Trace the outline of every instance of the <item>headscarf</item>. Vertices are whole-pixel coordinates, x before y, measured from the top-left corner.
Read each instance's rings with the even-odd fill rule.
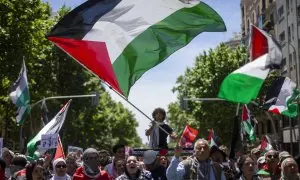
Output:
[[[57,176],[56,172],[56,168],[55,168],[58,163],[61,162],[63,162],[66,166],[66,161],[64,159],[60,158],[59,158],[55,160],[54,160],[52,164],[53,164],[53,170],[55,174],[51,179],[52,180],[67,180],[72,179],[66,174],[63,176]]]
[[[287,158],[286,159],[282,161],[281,166],[281,179],[284,180],[291,179],[295,180],[299,179],[299,177],[297,173],[295,174],[285,174],[284,169],[285,166],[290,162],[295,163],[293,164],[297,164],[297,163],[293,158],[289,157]]]
[[[99,157],[98,151],[96,149],[92,148],[89,148],[85,150],[83,154],[83,162],[84,170],[85,174],[89,176],[89,177],[93,177],[97,176],[100,172],[99,166],[100,164],[98,157],[97,159],[90,159],[87,157],[91,154],[95,154]]]

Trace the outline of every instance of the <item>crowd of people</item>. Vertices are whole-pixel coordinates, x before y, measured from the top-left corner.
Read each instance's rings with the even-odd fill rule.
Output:
[[[234,160],[228,158],[226,146],[214,146],[210,147],[208,141],[204,139],[199,139],[195,142],[193,154],[189,156],[181,156],[182,149],[179,145],[175,148],[173,157],[159,154],[159,151],[151,150],[145,151],[142,156],[134,156],[132,151],[126,151],[125,145],[120,144],[114,145],[112,155],[106,150],[97,150],[93,148],[86,149],[81,156],[73,152],[69,153],[65,158],[50,159],[53,158],[47,154],[39,157],[33,160],[21,154],[16,154],[7,148],[3,148],[2,156],[0,159],[0,180],[14,179],[23,180],[21,179],[32,180],[67,180],[71,179],[78,180],[86,180],[90,179],[101,180],[200,180],[223,180],[227,179],[248,180],[266,179],[275,180],[295,180],[299,179],[299,167],[297,162],[288,152],[284,151],[280,152],[273,149],[269,150],[264,153],[259,149],[254,147],[249,154],[240,155]]]
[[[254,148],[248,153],[237,153],[235,158],[229,158],[227,146],[215,144],[211,145],[206,139],[198,139],[194,144],[193,151],[189,156],[182,154],[182,149],[179,142],[172,153],[168,153],[167,137],[169,136],[173,139],[178,138],[171,127],[164,123],[166,112],[161,108],[157,108],[153,112],[154,123],[146,131],[146,135],[150,137],[150,149],[144,151],[142,155],[137,155],[132,148],[129,148],[123,144],[118,144],[114,145],[111,151],[105,150],[99,150],[92,148],[87,148],[83,153],[75,152],[69,152],[65,158],[56,158],[47,152],[42,155],[35,153],[35,157],[29,157],[22,154],[18,154],[13,152],[7,148],[2,148],[2,155],[0,158],[0,180],[68,180],[72,179],[77,180],[178,180],[264,180],[300,180],[299,175],[299,159],[295,160],[288,152],[269,149]]]

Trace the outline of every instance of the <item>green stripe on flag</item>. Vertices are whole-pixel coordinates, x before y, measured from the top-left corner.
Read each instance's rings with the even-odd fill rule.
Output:
[[[298,115],[298,106],[297,102],[294,102],[298,97],[300,93],[299,94],[299,90],[295,89],[294,88],[292,96],[287,100],[287,109],[280,114],[290,117],[297,117]]]
[[[16,104],[16,106],[20,107],[23,106],[27,106],[28,102],[29,104],[30,99],[28,87],[27,85],[22,91],[22,92],[18,98]]]
[[[22,109],[26,109],[22,112],[20,112],[20,113],[16,118],[17,124],[23,124],[25,120],[29,115],[31,110],[30,106],[26,106],[28,107],[21,107]]]
[[[173,53],[186,45],[201,32],[216,32],[227,31],[223,20],[214,10],[204,3],[201,3],[191,8],[184,8],[177,11],[156,24],[150,27],[137,37],[126,47],[122,53],[113,64],[114,71],[116,75],[119,85],[124,95],[128,96],[130,88],[145,72],[163,61]]]
[[[249,121],[243,121],[243,125],[244,129],[248,136],[248,139],[251,141],[255,141],[256,139],[256,135],[254,131],[254,128]]]
[[[256,77],[254,77],[239,73],[232,73],[226,77],[222,83],[218,96],[220,98],[235,102],[238,102],[246,104],[249,103],[249,99],[255,99],[257,96],[264,81],[264,79],[260,79]]]

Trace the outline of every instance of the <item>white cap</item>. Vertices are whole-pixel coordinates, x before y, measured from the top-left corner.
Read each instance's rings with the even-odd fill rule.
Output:
[[[144,164],[151,164],[156,160],[156,156],[157,156],[159,152],[158,151],[148,150],[144,152],[143,157]]]

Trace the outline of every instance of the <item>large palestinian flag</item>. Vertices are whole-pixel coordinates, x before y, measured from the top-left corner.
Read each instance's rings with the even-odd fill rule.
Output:
[[[186,1],[186,0],[104,0],[88,0],[65,16],[51,31],[46,37],[53,42],[80,63],[120,93],[127,97],[131,87],[145,72],[163,61],[173,53],[186,45],[201,32],[216,32],[227,31],[223,19],[210,7],[199,0]]]
[[[271,38],[267,33],[260,29],[252,25],[250,47],[251,45],[250,57],[251,55],[251,61],[240,68],[236,70],[227,76],[223,81],[219,92],[218,97],[225,99],[229,101],[247,104],[252,100],[256,98],[262,86],[262,85],[268,74],[270,69],[275,68],[279,68],[281,64],[282,58],[281,48],[277,45],[276,41]]]

